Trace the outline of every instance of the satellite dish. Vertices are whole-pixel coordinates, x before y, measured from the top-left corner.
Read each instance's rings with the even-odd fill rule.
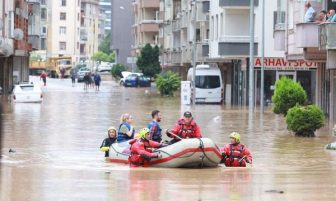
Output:
[[[9,55],[13,54],[13,47],[7,43],[5,43],[2,47],[2,52],[3,52],[5,56],[11,56]]]
[[[22,29],[17,28],[15,29],[14,30],[13,35],[15,40],[22,40],[24,36],[24,34],[22,30]]]

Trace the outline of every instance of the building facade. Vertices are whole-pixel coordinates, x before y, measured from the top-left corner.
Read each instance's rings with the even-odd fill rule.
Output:
[[[132,28],[134,18],[133,13],[132,0],[111,0],[111,8],[112,6],[111,15],[111,20],[112,24],[111,27],[111,50],[115,50],[116,56],[116,63],[120,63],[127,66],[128,65],[127,61],[127,57],[130,57],[133,43]]]
[[[135,0],[132,5],[133,5],[134,19],[133,29],[134,43],[132,47],[132,56],[139,56],[140,54],[141,48],[148,44],[155,45],[159,45],[159,24],[163,22],[160,18],[160,0]]]
[[[47,35],[47,58],[57,57],[62,56],[67,56],[72,58],[73,64],[80,62],[80,32],[81,10],[81,0],[47,0],[47,25],[46,29]]]
[[[112,9],[111,4],[111,0],[100,0],[99,3],[101,14],[105,17],[102,20],[102,28],[103,28],[105,32],[111,31],[111,11]]]
[[[99,27],[100,17],[99,0],[81,0],[81,9],[80,32],[80,62],[83,63],[91,61],[91,57],[92,57],[94,53],[98,52],[99,40],[98,35],[99,37]]]
[[[181,77],[185,79],[189,68],[192,64],[192,54],[194,46],[193,45],[194,37],[196,37],[195,41],[196,57],[196,63],[204,63],[209,55],[209,19],[210,1],[206,0],[193,2],[188,0],[168,0],[160,2],[160,13],[163,13],[163,17],[164,21],[160,27],[159,39],[163,47],[160,60],[163,68],[172,69],[180,73]]]
[[[36,4],[38,7],[38,2],[27,1],[22,0],[12,1],[1,0],[0,2],[1,8],[0,15],[2,18],[0,42],[0,63],[1,67],[0,74],[0,83],[2,88],[2,92],[5,94],[9,93],[13,89],[14,84],[25,81],[29,81],[29,70],[28,66],[29,60],[29,53],[32,49],[32,45],[28,42],[29,38],[28,33],[28,26],[29,16],[34,14],[33,10],[29,6],[32,4]]]
[[[335,44],[336,38],[333,31],[336,31],[336,23],[328,23],[320,24],[312,22],[304,22],[305,6],[303,1],[286,0],[285,2],[279,1],[277,3],[278,11],[284,15],[283,26],[280,22],[280,28],[276,29],[274,33],[276,37],[275,43],[276,47],[285,51],[285,58],[288,60],[294,60],[301,59],[312,63],[316,66],[314,70],[306,72],[305,78],[300,80],[298,72],[293,74],[302,85],[312,85],[312,89],[311,93],[315,95],[311,97],[311,102],[318,104],[322,109],[331,122],[336,123],[336,111],[335,107],[336,95],[336,46]],[[336,3],[331,0],[324,0],[320,1],[310,1],[311,4],[317,15],[322,10],[336,9]],[[308,96],[310,95],[308,91]]]

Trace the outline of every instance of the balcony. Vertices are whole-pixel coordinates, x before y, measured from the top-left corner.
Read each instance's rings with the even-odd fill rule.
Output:
[[[296,26],[295,39],[296,43],[295,43],[297,48],[304,48],[313,47],[317,48],[318,46],[318,24],[314,23],[297,23]]]
[[[205,60],[209,55],[209,45],[207,44],[202,43],[198,43],[196,44],[197,52],[197,62],[205,62]]]
[[[178,64],[182,63],[181,61],[182,55],[182,51],[178,50],[179,51],[175,51],[171,52],[171,63]]]
[[[141,0],[140,5],[141,8],[160,8],[160,0]]]
[[[180,31],[181,29],[181,20],[179,19],[172,21],[172,28],[174,32]]]
[[[249,55],[249,36],[221,36],[219,40],[218,47],[218,54],[224,56],[241,56],[245,57]],[[258,51],[258,43],[254,43],[254,54],[257,55]],[[257,41],[256,39],[255,37],[255,41]]]
[[[327,23],[319,25],[320,26],[319,33],[319,48],[321,49],[332,50],[336,50],[336,23]]]
[[[326,58],[326,52],[322,50],[319,49],[319,28],[318,24],[314,23],[300,23],[296,24],[296,30],[294,34],[295,43],[295,47],[298,48],[303,48],[303,58],[306,60],[325,60]]]
[[[275,27],[274,31],[273,35],[274,33],[274,46],[275,50],[281,51],[285,51],[285,29],[284,24],[277,24]]]
[[[191,48],[188,44],[186,47],[185,45],[182,49],[182,61],[180,62],[185,63],[191,63],[192,61],[192,55]]]
[[[219,6],[222,7],[240,7],[244,6],[246,7],[250,6],[250,0],[219,0]],[[258,6],[259,1],[258,0],[254,0],[254,5],[257,6]]]
[[[38,50],[40,49],[40,45],[41,41],[39,36],[37,35],[29,35],[28,40],[28,44],[29,42],[32,46],[33,51],[34,50]]]
[[[327,50],[327,58],[326,68],[329,69],[336,69],[336,23],[326,23],[321,25],[320,24],[319,35],[319,48],[325,50]]]
[[[140,25],[139,31],[142,32],[159,32],[159,25],[158,20],[143,20]]]

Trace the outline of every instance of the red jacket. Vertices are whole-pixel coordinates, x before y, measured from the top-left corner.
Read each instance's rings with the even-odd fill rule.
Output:
[[[191,121],[188,125],[186,124],[184,119],[182,118],[178,120],[178,122],[172,130],[169,131],[180,137],[184,139],[187,138],[202,138],[200,127],[198,126],[194,120],[191,120]],[[168,136],[177,140],[179,139],[174,136],[173,136],[168,133]]]
[[[241,144],[226,144],[221,150],[225,155],[223,159],[226,166],[231,167],[246,167],[246,161],[252,163],[252,157],[251,153],[246,146],[245,146]]]
[[[149,162],[151,158],[155,158],[158,157],[158,153],[153,153],[147,148],[158,148],[162,145],[161,144],[154,141],[148,140],[150,141],[139,139],[134,139],[129,142],[131,145],[130,151],[131,149],[131,154],[129,158],[129,160],[131,167],[136,167],[140,166],[147,167],[149,166]]]

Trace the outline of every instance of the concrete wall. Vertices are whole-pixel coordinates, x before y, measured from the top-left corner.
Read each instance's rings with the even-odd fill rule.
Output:
[[[132,31],[133,19],[134,19],[132,9],[132,0],[111,0],[112,4],[112,17],[111,44],[111,48],[117,50],[117,55],[116,62],[122,64],[127,65],[127,58],[131,53],[131,47],[133,43]]]

